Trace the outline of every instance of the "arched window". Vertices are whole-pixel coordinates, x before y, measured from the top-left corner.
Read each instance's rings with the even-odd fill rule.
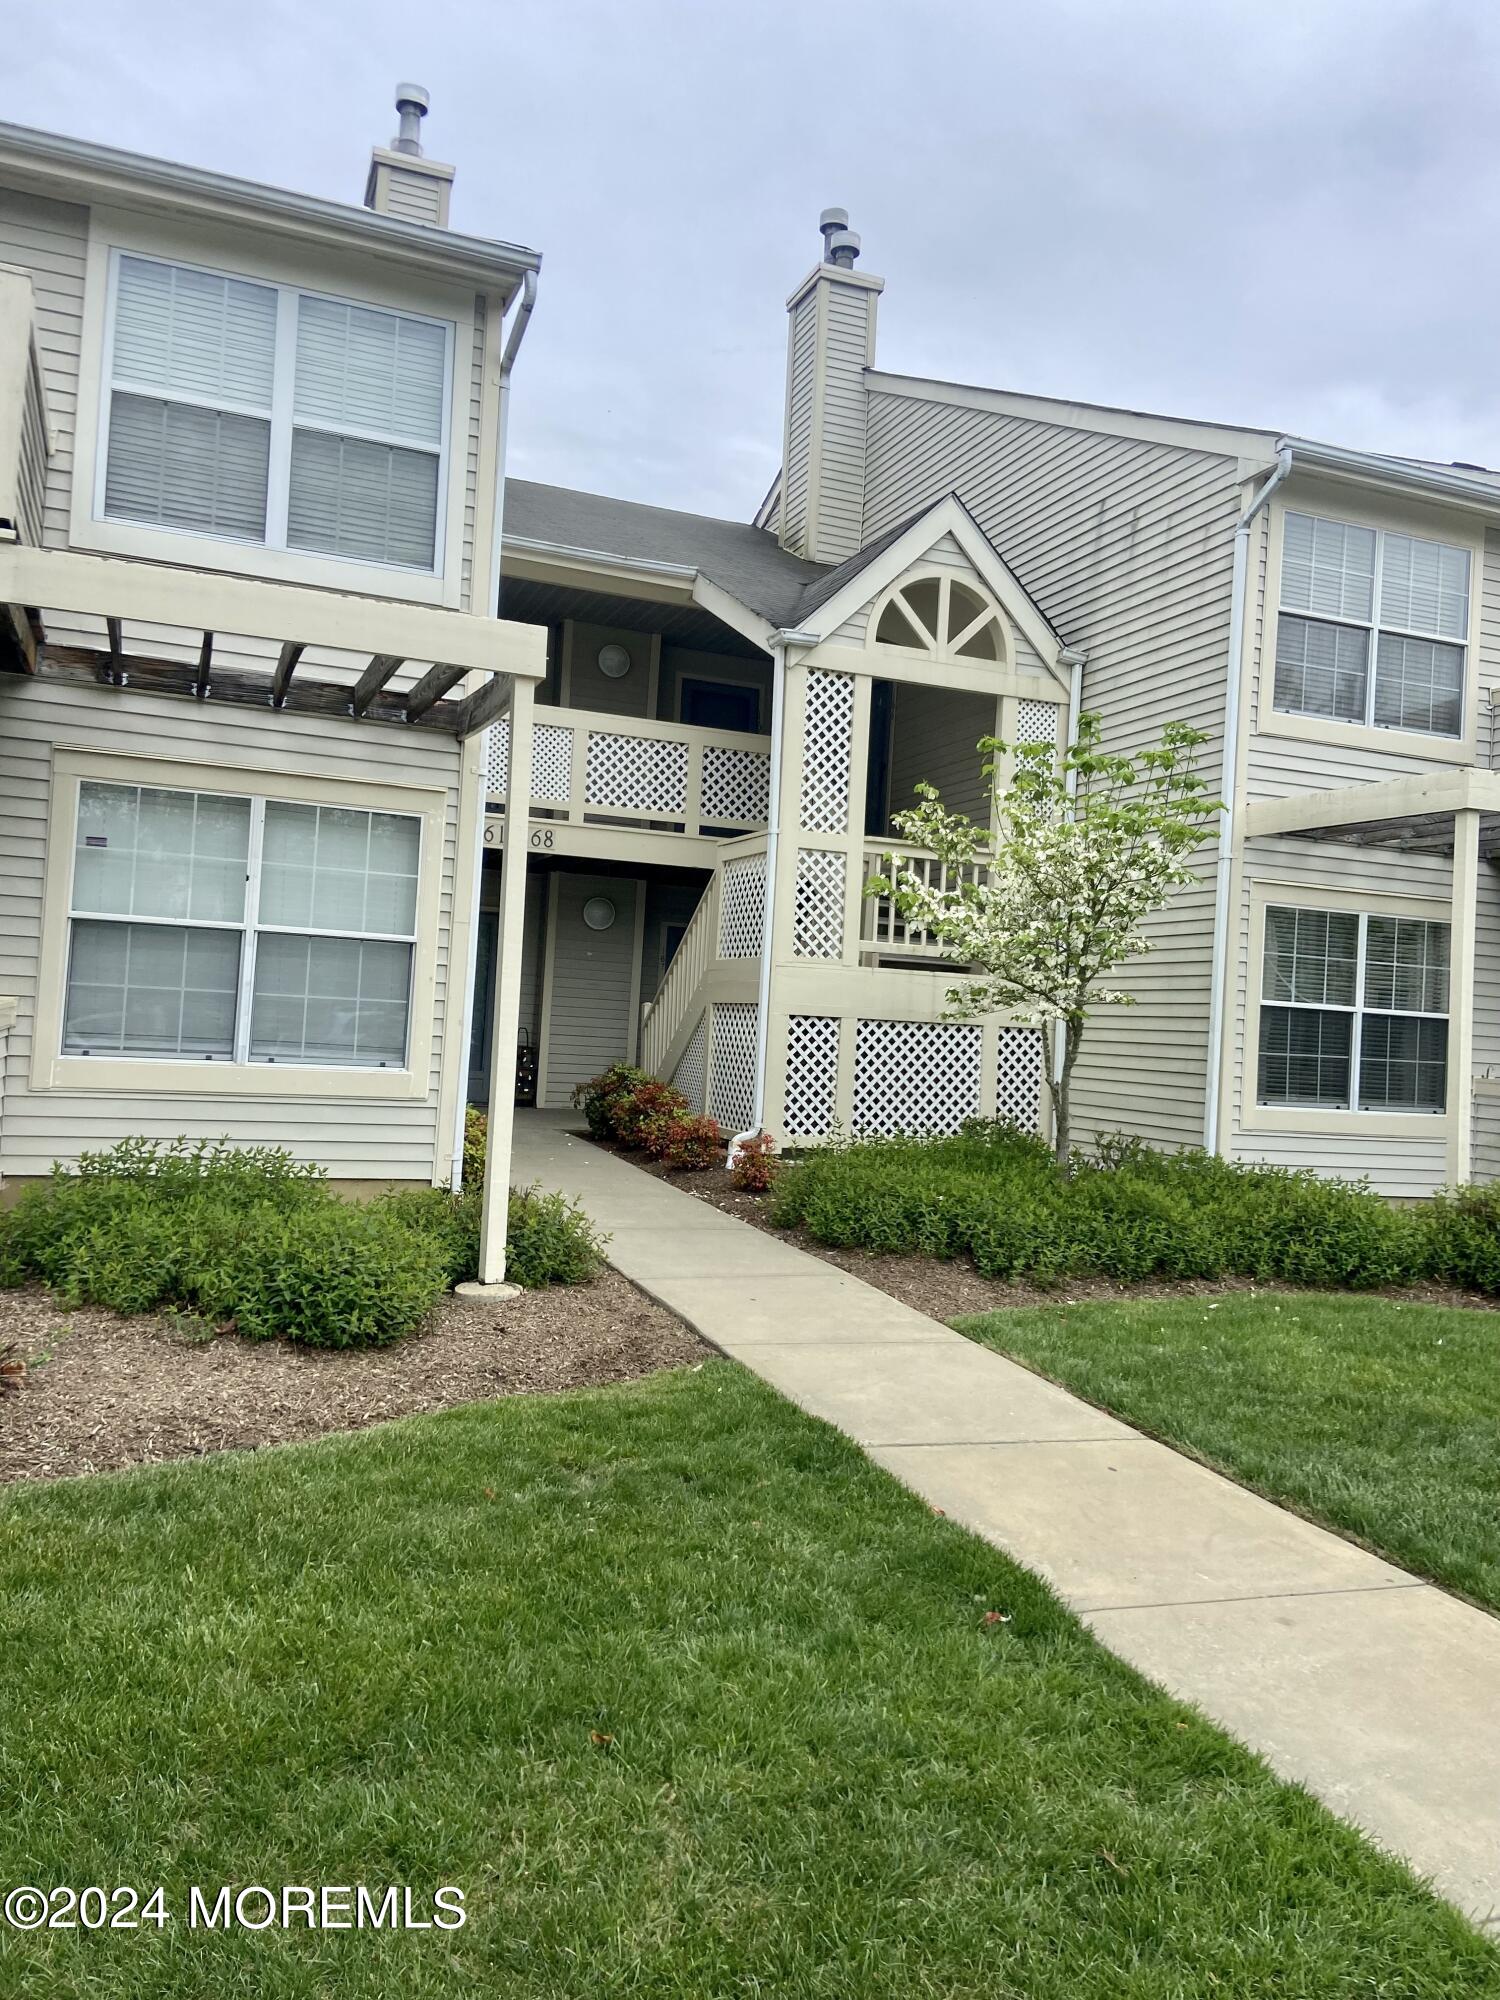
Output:
[[[892,589],[872,622],[873,642],[923,654],[999,664],[1008,657],[1003,617],[995,602],[973,585],[941,572],[914,577]]]

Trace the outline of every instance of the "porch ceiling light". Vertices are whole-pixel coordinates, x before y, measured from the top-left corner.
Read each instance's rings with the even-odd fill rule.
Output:
[[[625,677],[630,671],[632,663],[631,656],[626,647],[618,643],[609,643],[602,647],[598,655],[597,662],[600,671],[606,678],[617,679]]]
[[[586,900],[582,909],[582,917],[585,925],[595,931],[604,931],[611,927],[616,920],[617,911],[613,901],[603,896],[595,896]]]

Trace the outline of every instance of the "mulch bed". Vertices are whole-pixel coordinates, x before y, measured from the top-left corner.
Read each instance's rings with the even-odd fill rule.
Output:
[[[939,1321],[1011,1308],[1133,1299],[1212,1297],[1235,1291],[1285,1292],[1296,1288],[1230,1276],[1217,1279],[1124,1283],[1104,1278],[1071,1277],[1051,1287],[987,1278],[969,1262],[832,1247],[818,1242],[804,1229],[777,1229],[769,1222],[769,1196],[747,1193],[734,1185],[725,1167],[691,1172],[666,1169],[641,1155],[605,1141],[594,1141],[633,1166],[843,1270]],[[1362,1295],[1389,1297],[1410,1304],[1428,1304],[1491,1311],[1500,1309],[1500,1301],[1483,1294],[1435,1285],[1390,1287]]]
[[[12,1342],[27,1366],[18,1391],[0,1396],[0,1482],[74,1475],[303,1439],[475,1401],[623,1382],[663,1368],[697,1364],[710,1352],[683,1324],[611,1271],[588,1284],[531,1292],[496,1305],[446,1298],[424,1331],[385,1350],[331,1352],[240,1340],[231,1334],[195,1339],[164,1318],[65,1306],[40,1286],[0,1292],[0,1353]]]

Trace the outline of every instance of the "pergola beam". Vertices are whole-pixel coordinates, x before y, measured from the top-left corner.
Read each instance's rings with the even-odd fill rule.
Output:
[[[214,632],[205,630],[202,637],[197,671],[194,682],[193,693],[199,699],[205,699],[209,693],[214,639]]]
[[[272,676],[271,687],[271,701],[274,708],[280,709],[285,705],[293,674],[305,650],[301,643],[286,642],[281,645],[277,663]]]
[[[496,674],[456,706],[454,724],[456,735],[465,738],[490,725],[511,707],[514,693],[513,677],[506,674]]]
[[[118,685],[123,684],[124,674],[123,637],[122,620],[115,616],[107,616],[105,621],[108,639],[107,668],[101,671],[101,677]]]
[[[363,715],[375,697],[404,663],[404,655],[377,653],[371,659],[353,689],[350,702],[351,711],[356,715]]]
[[[464,676],[468,669],[457,665],[437,663],[406,693],[405,712],[409,720],[426,712]]]

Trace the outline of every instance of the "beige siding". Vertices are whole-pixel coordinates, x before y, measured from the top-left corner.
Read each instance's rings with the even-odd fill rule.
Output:
[[[996,733],[996,701],[983,696],[908,683],[894,684],[888,805],[891,813],[905,812],[916,806],[915,787],[921,781],[937,787],[947,807],[989,824],[989,798],[977,745],[982,737]]]
[[[1500,1093],[1476,1091],[1473,1110],[1471,1179],[1476,1183],[1488,1184],[1500,1178]]]
[[[565,706],[601,713],[643,718],[649,715],[649,668],[651,641],[644,633],[578,622],[571,626],[571,648],[568,659]],[[612,680],[598,669],[598,655],[606,644],[622,644],[631,655],[631,671],[624,677]]]
[[[464,406],[466,421],[463,547],[461,577],[461,609],[473,609],[473,582],[475,567],[474,539],[478,488],[478,472],[483,410],[484,366],[486,331],[486,299],[479,293],[475,296],[473,340],[468,372],[468,396]],[[494,611],[493,603],[477,607],[484,616]],[[479,567],[488,567],[487,551]]]
[[[1237,962],[1229,1050],[1233,1095],[1227,1149],[1233,1157],[1357,1178],[1367,1175],[1378,1191],[1403,1197],[1429,1194],[1446,1180],[1447,1121],[1413,1114],[1409,1137],[1359,1133],[1285,1133],[1244,1127],[1240,1111],[1255,1087],[1257,1052],[1248,1037],[1248,982],[1260,980],[1261,966],[1250,963],[1251,891],[1255,884],[1289,883],[1327,891],[1328,906],[1359,910],[1362,897],[1384,893],[1440,898],[1451,897],[1452,865],[1446,857],[1417,854],[1394,855],[1332,843],[1259,840],[1246,843],[1244,886],[1233,943]],[[1435,903],[1432,917],[1443,922],[1447,912]]]
[[[1236,462],[1224,456],[1057,425],[880,390],[871,394],[864,533],[869,540],[952,491],[958,494],[1066,643],[1087,651],[1083,705],[1103,714],[1110,747],[1133,750],[1155,740],[1168,721],[1186,720],[1210,735],[1202,770],[1210,785],[1218,787],[1234,527],[1238,509]],[[1081,1137],[1123,1125],[1157,1143],[1201,1143],[1204,1122],[1209,974],[1212,938],[1211,854],[1203,850],[1204,885],[1182,892],[1148,928],[1155,950],[1124,973],[1120,983],[1138,999],[1133,1009],[1102,1010],[1090,1027],[1075,1081],[1075,1121]]]
[[[565,1105],[574,1086],[628,1056],[633,1044],[631,1002],[636,970],[635,909],[639,886],[631,879],[560,872],[556,877],[556,900],[549,903],[551,935],[547,944],[551,983],[546,996],[548,1040],[543,1100],[550,1105]],[[592,896],[606,896],[617,908],[616,922],[607,930],[593,931],[583,922],[583,905]]]
[[[779,528],[783,546],[801,553],[805,543],[810,466],[813,444],[813,410],[817,340],[817,292],[814,288],[802,299],[791,315],[783,464],[783,486]]]
[[[53,448],[46,489],[44,540],[48,546],[66,546],[79,374],[88,210],[12,189],[0,188],[0,262],[27,270],[33,283],[39,349],[45,375]]]
[[[816,560],[832,563],[844,561],[861,547],[866,440],[864,371],[868,363],[869,323],[875,296],[867,290],[832,282],[827,283],[825,367],[820,466],[816,507]]]
[[[20,999],[19,1025],[9,1038],[4,1109],[6,1171],[19,1175],[45,1172],[52,1162],[132,1134],[231,1137],[244,1143],[282,1144],[341,1178],[429,1180],[448,1143],[436,1130],[439,1054],[447,1001],[458,769],[458,746],[442,733],[339,722],[64,684],[11,678],[0,695],[0,992]],[[146,755],[172,755],[324,777],[447,788],[433,1040],[424,1057],[430,1081],[426,1098],[383,1102],[295,1097],[215,1097],[211,1089],[189,1096],[29,1089],[52,746],[98,746]]]

